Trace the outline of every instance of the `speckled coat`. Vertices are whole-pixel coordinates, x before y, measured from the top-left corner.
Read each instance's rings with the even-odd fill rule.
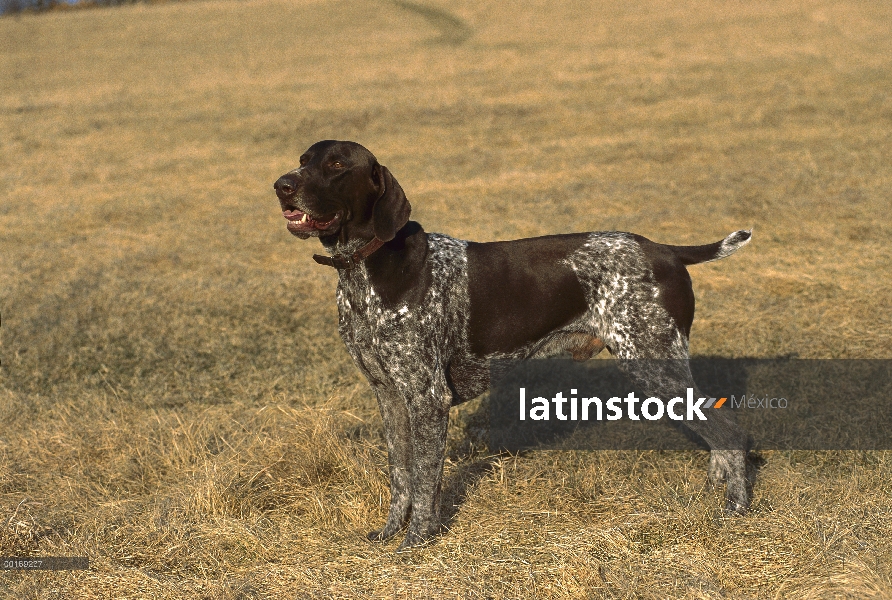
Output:
[[[619,359],[687,359],[688,338],[660,301],[661,291],[638,236],[620,232],[596,232],[579,236],[578,248],[561,261],[577,276],[587,300],[587,309],[567,324],[508,352],[475,353],[469,342],[469,324],[472,311],[468,277],[468,242],[440,234],[427,234],[428,252],[426,267],[431,270],[431,284],[420,303],[390,306],[376,293],[364,266],[340,271],[338,288],[339,332],[352,358],[376,391],[386,430],[390,464],[392,500],[386,526],[372,537],[388,538],[405,523],[410,513],[415,528],[410,527],[411,545],[434,534],[439,523],[439,496],[449,407],[477,396],[489,387],[489,360],[506,358],[521,359],[554,355],[566,349],[582,360],[605,346]],[[741,452],[733,450],[746,436],[733,421],[719,422],[715,418],[697,432],[715,448],[709,473],[717,481],[740,469]],[[685,361],[683,368],[638,374],[650,394],[670,397],[689,387],[695,387]],[[713,258],[725,257],[748,240],[748,235],[738,231],[723,242]],[[745,488],[730,491],[729,504],[732,510],[747,500]],[[738,478],[730,483],[738,488],[746,484]]]
[[[673,359],[660,368],[661,361],[627,361],[634,376],[649,395],[671,397],[694,385],[688,366],[688,339],[695,309],[691,281],[685,266],[723,258],[750,241],[749,231],[738,231],[718,242],[701,246],[667,246],[630,233],[602,232],[558,235],[505,242],[475,243],[427,232],[409,218],[411,207],[396,179],[367,149],[353,142],[325,140],[312,145],[300,158],[300,166],[280,177],[274,185],[289,231],[298,238],[318,237],[331,257],[316,257],[318,262],[340,268],[337,294],[340,333],[353,360],[374,388],[382,415],[389,454],[392,499],[384,527],[369,534],[370,539],[380,541],[394,537],[408,522],[408,531],[399,549],[423,543],[438,531],[440,494],[449,407],[477,396],[488,388],[492,359],[542,357],[568,350],[577,361],[589,358],[606,348],[619,359]],[[726,481],[727,510],[742,512],[749,504],[750,492],[746,479],[746,433],[737,426],[728,410],[706,421],[687,423],[712,449],[708,475],[713,482]]]

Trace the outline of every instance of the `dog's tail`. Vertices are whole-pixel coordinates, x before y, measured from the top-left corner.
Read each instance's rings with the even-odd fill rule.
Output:
[[[727,257],[748,243],[752,236],[752,230],[739,230],[729,235],[722,240],[711,244],[696,246],[668,246],[684,265],[690,265],[713,261]]]

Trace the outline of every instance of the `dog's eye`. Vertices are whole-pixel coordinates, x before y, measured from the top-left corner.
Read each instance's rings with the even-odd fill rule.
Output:
[[[305,156],[301,156],[299,160],[299,164],[302,166],[305,165],[308,160],[309,159]]]
[[[335,161],[329,164],[332,168],[339,169],[344,168],[344,166],[342,162],[338,161]]]

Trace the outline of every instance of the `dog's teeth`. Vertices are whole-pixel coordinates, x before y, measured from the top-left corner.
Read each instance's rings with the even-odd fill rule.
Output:
[[[303,223],[305,223],[307,220],[307,214],[305,213],[302,218],[300,222]]]

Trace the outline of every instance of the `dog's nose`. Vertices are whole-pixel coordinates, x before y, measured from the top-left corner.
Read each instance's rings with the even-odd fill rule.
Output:
[[[289,196],[294,195],[297,189],[296,183],[286,176],[282,176],[274,183],[274,188],[279,195],[284,196]]]

